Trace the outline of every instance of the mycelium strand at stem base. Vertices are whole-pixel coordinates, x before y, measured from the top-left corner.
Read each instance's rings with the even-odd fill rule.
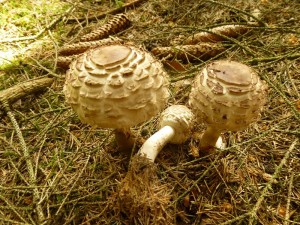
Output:
[[[173,212],[173,208],[170,204],[171,194],[171,188],[166,184],[162,184],[157,175],[157,166],[147,158],[138,154],[132,158],[128,173],[119,185],[119,190],[114,196],[113,207],[116,213],[126,217],[124,220],[130,224],[158,224],[156,225],[174,224]]]

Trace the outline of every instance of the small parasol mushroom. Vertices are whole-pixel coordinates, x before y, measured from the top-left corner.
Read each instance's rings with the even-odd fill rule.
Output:
[[[64,87],[64,93],[67,101],[78,115],[81,121],[95,127],[108,128],[114,128],[117,142],[120,148],[128,150],[132,148],[134,141],[130,131],[130,127],[137,125],[149,119],[158,113],[164,108],[169,96],[168,85],[168,77],[161,63],[154,59],[151,54],[139,48],[129,45],[112,44],[108,45],[104,45],[86,52],[79,56],[71,65],[66,75],[66,79]]]
[[[260,80],[256,72],[251,68],[239,62],[223,60],[219,60],[208,64],[206,66],[196,77],[191,91],[189,103],[198,120],[207,124],[207,128],[200,141],[200,150],[206,150],[210,151],[211,147],[215,146],[218,138],[220,142],[220,134],[225,131],[236,131],[244,129],[251,123],[258,119],[263,106],[266,101],[266,83]],[[221,145],[219,142],[218,147]]]
[[[181,144],[189,138],[194,118],[193,114],[190,109],[183,105],[173,105],[164,110],[161,115],[159,121],[159,130],[148,139],[143,145],[138,153],[132,158],[128,172],[125,178],[120,183],[118,192],[116,193],[117,205],[116,210],[133,219],[130,221],[133,225],[135,221],[141,221],[142,224],[173,224],[175,219],[171,216],[174,214],[172,205],[170,207],[171,192],[168,184],[163,184],[159,179],[157,175],[158,168],[154,162],[156,157],[160,151],[168,142],[176,144]]]
[[[161,150],[167,143],[180,144],[184,143],[190,136],[191,130],[194,120],[194,116],[190,109],[183,105],[172,105],[163,111],[160,117],[159,126],[159,130],[148,139],[145,142],[139,151],[140,155],[144,156],[154,162],[156,157]]]

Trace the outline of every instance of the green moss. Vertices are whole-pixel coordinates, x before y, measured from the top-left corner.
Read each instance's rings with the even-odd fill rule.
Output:
[[[64,12],[69,5],[67,3],[62,5],[61,1],[55,0],[37,0],[33,1],[23,0],[16,0],[14,1],[8,1],[2,6],[0,16],[0,27],[3,29],[0,29],[0,37],[11,36],[24,36],[33,35],[45,26],[51,22],[52,18],[57,17],[57,14]]]

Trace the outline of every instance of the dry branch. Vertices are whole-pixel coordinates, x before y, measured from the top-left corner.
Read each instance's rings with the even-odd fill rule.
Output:
[[[11,104],[24,97],[39,91],[43,90],[47,87],[48,87],[53,83],[54,79],[52,78],[44,77],[46,78],[42,78],[28,81],[14,86],[4,90],[0,92],[0,108],[3,108],[3,103],[6,103]]]
[[[226,50],[225,49],[222,45],[218,44],[208,43],[200,43],[202,44],[192,45],[180,45],[172,47],[160,47],[154,48],[150,51],[157,57],[160,58],[175,58],[181,60],[185,62],[201,60],[206,60],[215,56],[216,56],[222,52]]]

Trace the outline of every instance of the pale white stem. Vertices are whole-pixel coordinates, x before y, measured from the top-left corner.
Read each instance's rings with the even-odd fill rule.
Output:
[[[220,135],[215,145],[216,148],[222,149],[226,148],[226,145],[223,141],[222,137]]]
[[[145,141],[143,145],[140,149],[138,153],[139,154],[149,159],[153,162],[154,162],[158,154],[161,150],[172,138],[175,134],[175,130],[170,126],[165,126],[160,129],[160,130],[153,134],[150,138]]]
[[[213,128],[214,127],[208,126],[201,138],[200,143],[200,148],[211,147],[216,147],[220,149],[224,149],[225,147],[225,142],[224,144],[221,135],[221,131]]]
[[[201,148],[210,147],[214,147],[216,144],[221,134],[221,131],[213,128],[214,127],[208,126],[202,136],[200,142],[200,146]]]

